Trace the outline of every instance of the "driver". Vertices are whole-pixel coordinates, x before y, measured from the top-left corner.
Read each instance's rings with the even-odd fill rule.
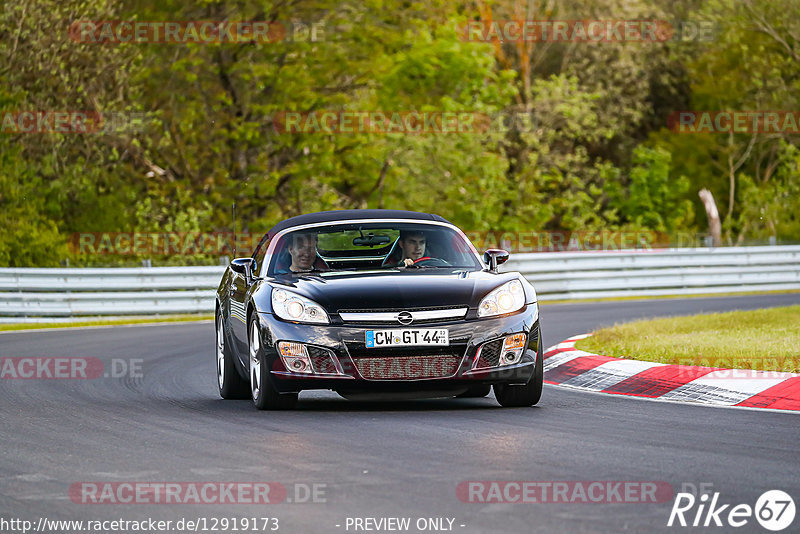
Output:
[[[415,230],[407,231],[401,230],[397,245],[402,249],[402,260],[398,265],[407,267],[413,265],[418,260],[425,257],[426,245],[426,237],[424,232]]]
[[[292,262],[289,268],[290,272],[298,272],[311,271],[314,267],[314,263],[317,257],[317,235],[314,233],[292,233],[288,249]]]

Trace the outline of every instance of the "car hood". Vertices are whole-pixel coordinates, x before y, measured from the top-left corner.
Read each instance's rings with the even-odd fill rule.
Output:
[[[330,312],[349,310],[408,309],[430,307],[463,306],[475,307],[486,294],[503,283],[519,277],[519,273],[470,272],[432,269],[415,271],[388,271],[334,272],[311,275],[279,277],[270,281],[269,285],[285,288],[314,300]]]

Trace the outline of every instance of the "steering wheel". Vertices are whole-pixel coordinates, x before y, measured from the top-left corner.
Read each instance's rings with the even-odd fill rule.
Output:
[[[425,266],[436,267],[446,267],[452,265],[444,260],[440,258],[432,257],[425,256],[415,260],[413,265],[421,267]]]

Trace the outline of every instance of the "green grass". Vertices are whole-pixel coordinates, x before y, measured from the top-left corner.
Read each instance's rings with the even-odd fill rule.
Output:
[[[28,323],[0,324],[0,331],[13,331],[52,328],[66,328],[92,326],[100,326],[119,325],[176,322],[183,322],[209,320],[214,320],[214,314],[191,314],[189,315],[179,315],[156,317],[140,317],[105,319],[92,319],[84,321],[44,323]]]
[[[800,372],[800,305],[776,308],[709,314],[631,322],[599,330],[592,336],[576,343],[576,348],[589,352],[610,356],[657,362],[661,363],[772,371]]]

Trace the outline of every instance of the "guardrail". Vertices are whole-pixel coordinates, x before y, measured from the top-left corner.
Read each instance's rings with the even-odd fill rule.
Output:
[[[721,248],[630,250],[595,252],[566,252],[523,254],[513,255],[503,269],[520,271],[533,283],[543,300],[701,294],[751,291],[800,290],[800,246],[768,246]]]
[[[513,254],[502,270],[522,272],[535,286],[541,300],[624,297],[776,290],[800,290],[800,246],[638,250]],[[96,268],[74,269],[0,268],[0,322],[35,321],[39,318],[70,318],[83,316],[176,314],[181,313],[212,313],[214,305],[214,291],[219,283],[224,267]]]
[[[214,291],[218,286],[225,267],[221,266],[195,267],[117,268],[78,268],[58,269],[36,268],[0,268],[0,322],[17,322],[20,317],[64,317],[126,315],[154,315],[198,313],[214,313]]]

